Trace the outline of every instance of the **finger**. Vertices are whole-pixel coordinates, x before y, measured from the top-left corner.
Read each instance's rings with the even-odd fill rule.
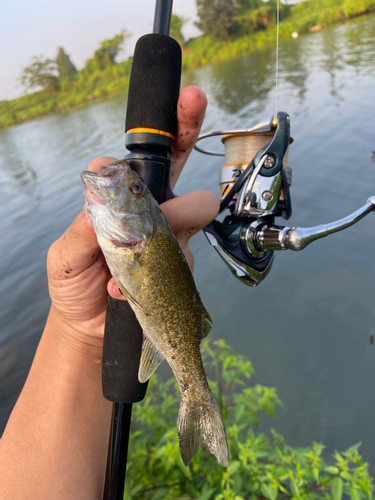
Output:
[[[84,208],[68,229],[50,248],[47,260],[47,267],[50,277],[54,279],[63,279],[72,278],[93,264],[96,260],[100,251],[96,236],[85,208]]]
[[[207,225],[217,216],[220,206],[219,202],[215,195],[209,191],[197,191],[169,200],[161,205],[161,209],[171,225],[171,227],[178,240],[182,242],[188,241],[190,238]]]
[[[64,279],[71,278],[75,276],[92,265],[97,259],[100,253],[100,248],[98,244],[96,236],[85,208],[84,208],[61,238],[54,242],[49,251],[47,261],[47,266],[49,273],[51,279]],[[98,157],[90,163],[88,169],[92,171],[99,171],[100,166],[109,164],[117,159],[110,157]]]
[[[112,157],[100,156],[102,157],[98,157],[91,161],[88,167],[88,170],[94,172],[99,173],[100,169],[101,166],[105,166],[111,163],[118,161],[116,158]]]
[[[217,215],[220,207],[219,202],[215,195],[208,191],[197,191],[168,201],[161,205],[163,212],[170,223],[172,229],[178,240],[179,244],[192,272],[194,268],[194,257],[189,245],[190,238],[210,223]]]
[[[218,213],[220,207],[219,202],[215,195],[208,191],[197,191],[170,200],[162,204],[161,208],[164,214],[169,221],[172,229],[187,260],[191,271],[193,271],[194,259],[192,252],[188,244],[190,238],[214,219]],[[118,300],[127,300],[121,292],[117,283],[113,277],[108,283],[107,289],[110,296]]]
[[[122,300],[126,301],[126,297],[123,295],[120,289],[118,284],[114,278],[111,278],[108,283],[107,288],[108,294],[113,298],[118,300]]]
[[[202,123],[204,119],[207,103],[207,99],[202,90],[195,86],[191,86],[183,89],[178,100],[177,109],[178,124],[177,135],[174,145],[174,151],[171,157],[171,169],[170,180],[171,188],[173,189],[184,166],[194,146],[199,135]]]

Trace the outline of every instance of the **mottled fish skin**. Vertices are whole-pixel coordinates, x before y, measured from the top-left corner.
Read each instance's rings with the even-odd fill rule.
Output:
[[[198,449],[199,444],[204,445],[216,458],[220,465],[228,466],[229,458],[224,426],[218,405],[208,385],[200,353],[200,342],[209,332],[211,320],[201,301],[188,265],[168,222],[142,179],[123,160],[101,168],[100,174],[82,172],[81,177],[85,185],[84,194],[87,210],[108,265],[121,290],[128,300],[143,330],[144,335],[139,373],[140,382],[146,381],[165,358],[179,383],[181,402],[177,425],[183,462],[187,465]]]

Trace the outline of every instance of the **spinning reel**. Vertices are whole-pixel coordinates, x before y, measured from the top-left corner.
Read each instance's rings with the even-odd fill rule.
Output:
[[[289,145],[294,141],[290,137],[290,118],[286,112],[278,112],[276,116],[270,116],[251,129],[241,130],[211,132],[200,136],[197,142],[205,138],[222,135],[225,148],[226,165],[221,168],[220,178],[221,192],[220,214],[225,210],[230,211],[223,221],[215,220],[204,229],[207,239],[227,265],[234,276],[250,287],[256,286],[265,279],[272,267],[275,251],[289,249],[297,251],[303,249],[313,241],[342,230],[354,224],[375,209],[375,196],[370,197],[364,206],[347,217],[331,223],[308,228],[289,227],[275,225],[275,217],[281,217],[288,221],[292,212],[290,190],[293,171],[286,164]],[[195,149],[203,153],[224,157],[224,153],[202,149],[196,145]],[[252,158],[249,164],[240,162],[244,156]],[[259,150],[256,148],[263,143]]]

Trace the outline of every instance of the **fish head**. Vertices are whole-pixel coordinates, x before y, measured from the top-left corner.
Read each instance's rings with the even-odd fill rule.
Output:
[[[84,196],[86,208],[96,233],[101,240],[108,240],[109,244],[117,248],[139,250],[152,236],[154,228],[152,214],[157,204],[143,180],[134,172],[125,160],[102,166],[99,173],[85,171],[80,175],[84,185]]]

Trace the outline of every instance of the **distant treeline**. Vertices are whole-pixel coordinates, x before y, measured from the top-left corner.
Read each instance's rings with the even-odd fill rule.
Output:
[[[55,60],[41,57],[33,57],[29,65],[23,69],[19,80],[26,90],[42,89],[16,99],[0,102],[0,129],[5,127],[53,112],[62,111],[86,102],[103,97],[126,92],[128,87],[132,58],[118,63],[116,59],[130,33],[125,29],[113,38],[101,42],[91,58],[87,60],[83,68],[78,71],[62,47],[59,46]],[[196,24],[202,31],[202,35],[194,39],[185,40],[182,34],[182,26],[188,20],[173,14],[170,34],[181,44],[183,51],[183,69],[194,68],[211,62],[241,55],[256,47],[275,42],[276,8],[277,0],[270,0],[266,3],[262,0],[196,0],[199,20]],[[292,33],[304,34],[314,26],[322,24],[327,25],[337,23],[356,16],[375,11],[375,0],[308,0],[294,5],[280,4],[280,39],[290,37]]]
[[[257,23],[255,27],[249,21],[246,25],[245,20],[261,17],[262,7],[246,12],[239,20],[235,14],[237,1],[229,0],[233,6],[227,26],[226,32],[216,38],[209,30],[203,32],[202,36],[190,41],[183,63],[185,68],[191,68],[205,65],[212,62],[246,54],[251,49],[270,44],[276,44],[276,0],[270,0],[266,3],[267,9],[267,21]],[[279,35],[280,39],[290,38],[292,33],[305,34],[313,27],[321,25],[326,26],[339,23],[351,18],[365,14],[375,12],[375,0],[308,0],[292,5],[281,4]],[[198,13],[200,4],[209,4],[212,0],[197,0]],[[226,0],[213,0],[214,5],[219,2],[224,4]],[[258,2],[258,0],[242,0],[250,5],[253,1]]]

